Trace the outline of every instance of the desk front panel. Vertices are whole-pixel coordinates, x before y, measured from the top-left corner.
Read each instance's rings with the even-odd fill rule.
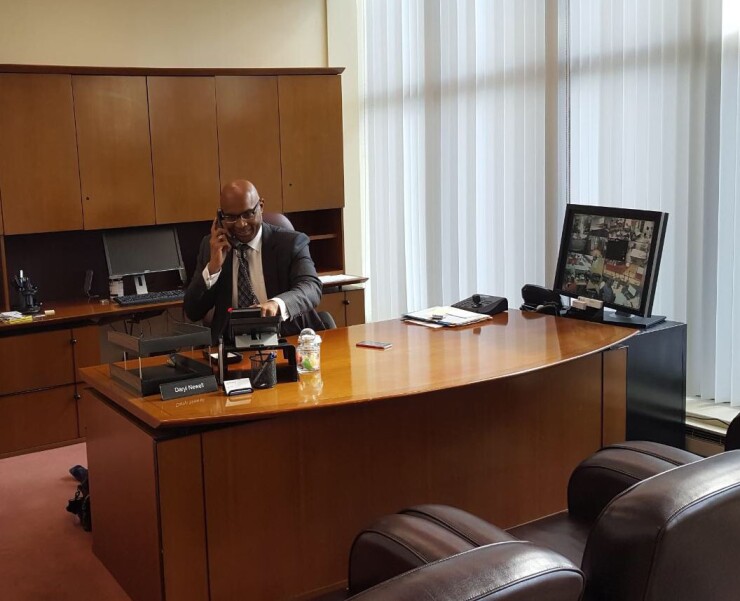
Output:
[[[601,446],[601,355],[595,355],[525,375],[378,402],[314,412],[297,413],[203,433],[203,461],[211,601],[238,599],[285,599],[345,583],[349,548],[354,536],[375,518],[418,503],[445,503],[466,509],[504,528],[566,508],[567,481],[574,466]]]

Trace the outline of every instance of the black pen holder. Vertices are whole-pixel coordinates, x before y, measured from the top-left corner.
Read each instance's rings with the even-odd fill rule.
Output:
[[[37,298],[38,288],[31,286],[26,286],[16,290],[15,297],[16,300],[12,304],[11,308],[25,314],[33,314],[38,313],[41,309],[41,304],[36,300]]]
[[[271,388],[275,386],[277,382],[277,378],[275,358],[275,354],[269,353],[265,354],[259,353],[250,356],[251,370],[251,384],[254,389],[262,389]]]

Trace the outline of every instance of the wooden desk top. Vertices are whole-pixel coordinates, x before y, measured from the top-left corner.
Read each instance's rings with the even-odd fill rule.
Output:
[[[103,303],[98,299],[89,300],[85,299],[44,302],[41,314],[36,315],[31,321],[9,323],[0,321],[0,337],[78,324],[84,325],[109,322],[121,319],[128,315],[149,313],[156,314],[168,309],[182,306],[182,300],[148,304],[122,306],[112,300]],[[328,291],[334,288],[346,288],[367,281],[368,277],[358,276],[348,276],[348,279],[340,283],[329,283],[323,284],[323,290]],[[43,316],[43,310],[55,310],[55,316]]]
[[[488,321],[463,328],[433,330],[396,320],[359,325],[322,332],[321,372],[300,375],[299,382],[278,384],[275,388],[229,398],[219,392],[164,401],[157,395],[140,398],[135,392],[111,379],[107,365],[84,368],[80,372],[84,381],[128,412],[153,428],[197,426],[213,423],[259,419],[282,413],[371,401],[458,387],[544,368],[600,351],[624,341],[635,333],[633,329],[510,310]],[[388,341],[394,345],[391,349],[381,350],[355,347],[360,340]],[[149,360],[162,362],[162,357]]]
[[[22,322],[10,323],[0,322],[0,336],[12,333],[17,334],[51,328],[75,323],[103,323],[123,318],[127,315],[138,313],[157,312],[182,305],[182,301],[172,301],[152,304],[123,306],[113,301],[103,304],[98,299],[93,300],[51,301],[42,305],[42,313],[29,322]],[[43,310],[54,310],[55,314],[51,316],[43,316]]]

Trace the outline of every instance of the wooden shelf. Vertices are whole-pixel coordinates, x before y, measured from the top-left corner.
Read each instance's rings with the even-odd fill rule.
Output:
[[[338,234],[336,233],[328,233],[330,234],[325,234],[309,235],[309,239],[312,241],[325,240],[334,239],[338,238]]]

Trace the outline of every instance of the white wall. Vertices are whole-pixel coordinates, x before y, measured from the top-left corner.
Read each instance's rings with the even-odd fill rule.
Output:
[[[362,224],[363,200],[361,181],[361,119],[362,99],[360,93],[360,46],[361,42],[358,38],[358,9],[356,0],[326,0],[327,19],[328,58],[330,66],[344,66],[345,70],[342,76],[345,194],[344,228],[345,270],[351,274],[365,275],[362,262],[364,241]]]
[[[30,0],[24,1],[0,0],[0,63],[11,64],[76,65],[123,67],[327,67],[326,0]]]

